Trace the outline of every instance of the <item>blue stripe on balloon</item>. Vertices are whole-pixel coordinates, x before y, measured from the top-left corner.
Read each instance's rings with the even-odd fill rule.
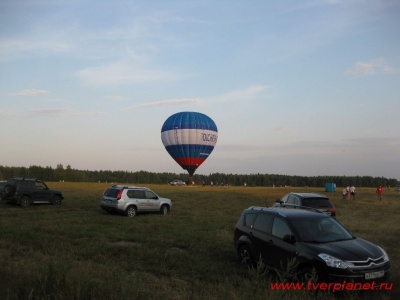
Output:
[[[209,154],[213,151],[214,147],[213,146],[201,145],[197,145],[179,144],[181,145],[176,145],[166,146],[166,149],[170,155],[174,158],[187,157],[193,157],[197,158],[201,157],[203,158],[207,158]]]
[[[208,116],[201,113],[195,112],[181,112],[173,115],[168,118],[164,123],[162,127],[161,132],[174,129],[205,129],[214,131],[218,132],[217,126],[213,120]]]

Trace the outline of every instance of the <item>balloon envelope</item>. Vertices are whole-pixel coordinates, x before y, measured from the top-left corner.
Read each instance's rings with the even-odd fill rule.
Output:
[[[161,139],[166,149],[173,159],[184,169],[188,171],[190,176],[192,176],[198,167],[206,160],[213,150],[216,144],[218,137],[218,132],[216,124],[211,118],[204,114],[196,112],[180,112],[170,116],[164,123],[161,130]]]

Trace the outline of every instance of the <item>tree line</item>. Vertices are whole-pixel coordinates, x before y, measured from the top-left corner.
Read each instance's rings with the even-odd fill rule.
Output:
[[[36,166],[24,167],[16,167],[0,166],[0,180],[4,181],[12,177],[20,177],[39,178],[45,181],[93,182],[124,183],[155,184],[167,184],[176,179],[180,179],[184,181],[189,181],[189,175],[185,173],[178,174],[164,172],[160,173],[144,171],[114,171],[106,170],[94,171],[73,169],[69,164],[64,168],[63,164],[58,164],[56,168]],[[325,183],[335,183],[337,187],[342,187],[350,185],[354,185],[360,187],[393,186],[397,185],[397,179],[381,177],[363,176],[302,176],[267,174],[234,174],[212,173],[208,175],[195,174],[191,179],[195,184],[199,185],[203,184],[210,185],[212,181],[213,185],[248,186],[264,186],[325,187]]]

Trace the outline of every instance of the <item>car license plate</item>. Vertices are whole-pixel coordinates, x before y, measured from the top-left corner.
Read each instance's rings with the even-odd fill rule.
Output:
[[[379,278],[384,276],[384,271],[379,271],[377,272],[367,273],[365,274],[365,278],[366,280],[371,279]]]

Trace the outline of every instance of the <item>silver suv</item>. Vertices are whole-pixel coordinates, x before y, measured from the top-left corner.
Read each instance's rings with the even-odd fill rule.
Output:
[[[169,213],[172,203],[170,199],[160,197],[154,192],[148,188],[144,187],[115,185],[106,190],[103,194],[101,202],[101,208],[112,214],[113,212],[125,214],[129,217],[134,217],[137,213],[148,212],[158,212],[165,215]]]

